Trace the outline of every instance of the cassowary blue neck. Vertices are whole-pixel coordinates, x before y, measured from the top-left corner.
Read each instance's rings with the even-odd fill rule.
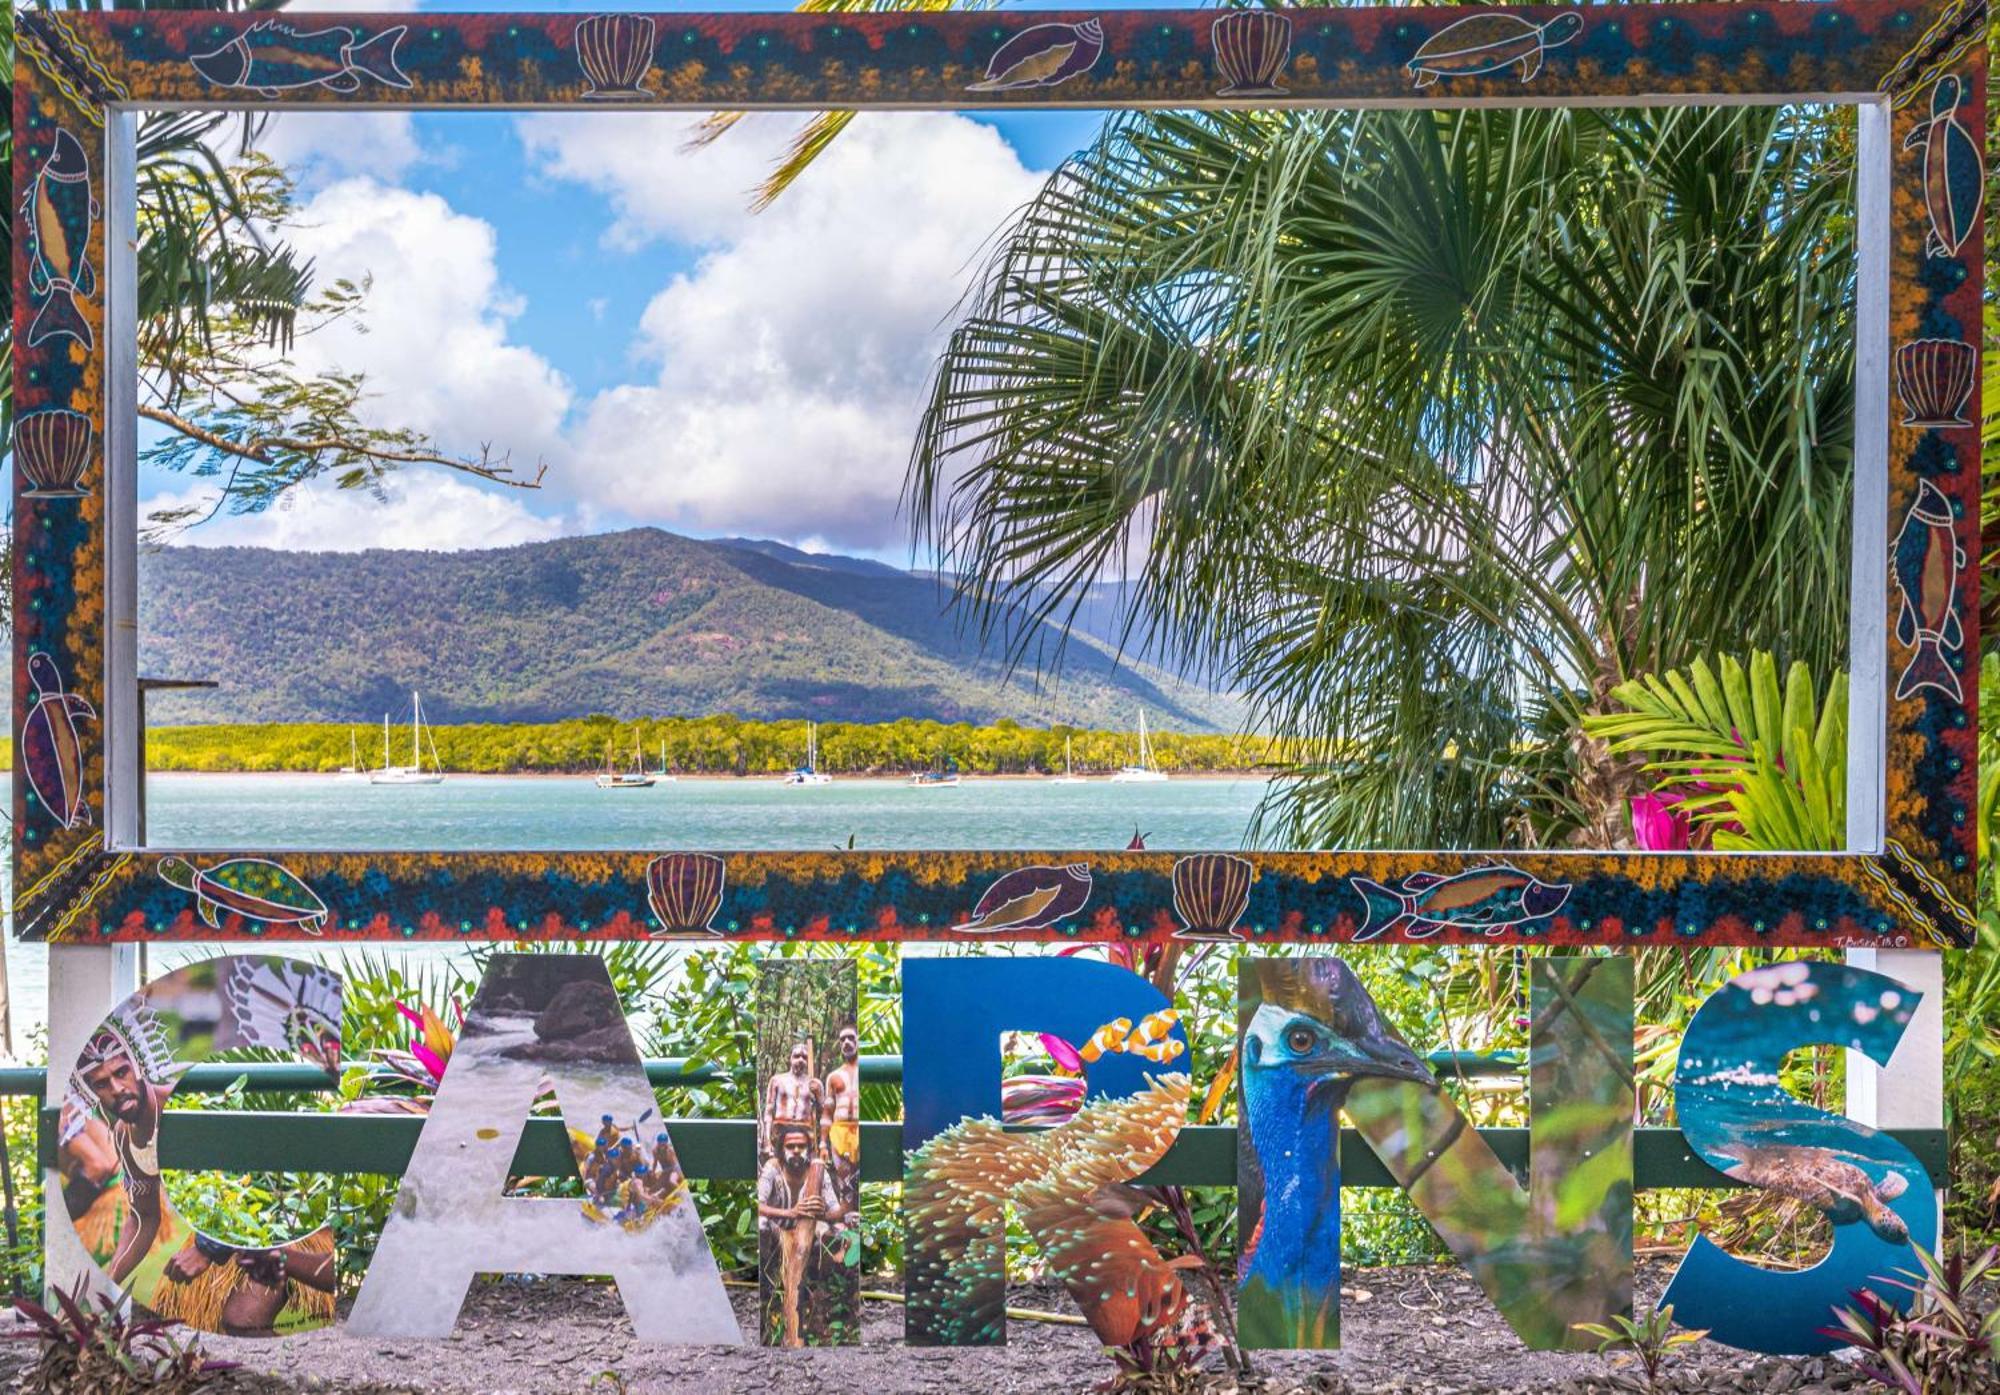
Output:
[[[1336,1145],[1339,1102],[1346,1090],[1309,1095],[1307,1083],[1286,1069],[1250,1071],[1246,1076],[1245,1104],[1252,1139],[1265,1181],[1263,1231],[1249,1272],[1277,1285],[1320,1289],[1337,1285],[1340,1230]]]

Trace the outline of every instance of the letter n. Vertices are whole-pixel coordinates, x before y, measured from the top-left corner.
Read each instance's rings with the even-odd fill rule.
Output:
[[[1245,1343],[1269,1346],[1333,1346],[1338,1340],[1339,1171],[1331,1112],[1341,1109],[1524,1342],[1536,1350],[1585,1346],[1572,1326],[1629,1312],[1632,1273],[1632,961],[1611,957],[1530,959],[1529,1180],[1524,1188],[1439,1085],[1425,1078],[1414,1053],[1391,1029],[1356,976],[1339,960],[1251,961],[1244,967],[1240,1006],[1244,1130],[1242,1319]]]

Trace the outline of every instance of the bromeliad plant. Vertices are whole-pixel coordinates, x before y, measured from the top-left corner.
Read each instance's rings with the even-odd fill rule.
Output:
[[[1814,851],[1839,849],[1845,837],[1847,675],[1837,670],[1820,695],[1804,662],[1792,663],[1781,688],[1774,656],[1758,650],[1747,667],[1730,655],[1711,663],[1699,657],[1685,668],[1618,684],[1608,696],[1621,710],[1585,717],[1584,734],[1607,742],[1613,756],[1643,755],[1658,784],[1653,794],[1634,801],[1634,829],[1641,846],[1658,847],[1678,830],[1726,851]]]
[[[178,1322],[140,1318],[113,1297],[103,1294],[87,1295],[81,1278],[70,1292],[55,1291],[55,1312],[25,1298],[15,1299],[14,1309],[32,1325],[15,1336],[40,1343],[39,1360],[22,1378],[19,1388],[34,1395],[171,1395],[199,1388],[236,1364],[205,1358],[196,1339],[178,1340],[172,1333]]]

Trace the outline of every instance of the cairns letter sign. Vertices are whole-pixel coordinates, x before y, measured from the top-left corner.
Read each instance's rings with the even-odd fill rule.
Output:
[[[74,1062],[60,1122],[63,1198],[90,1257],[148,1307],[229,1331],[286,1331],[330,1315],[335,1256],[326,1232],[251,1253],[199,1234],[159,1187],[161,1101],[196,1055],[237,1046],[283,1047],[327,1066],[338,1060],[338,981],[265,949],[281,941],[1035,941],[1136,953],[1191,942],[1237,947],[1241,1335],[1258,1346],[1320,1346],[1338,1340],[1339,1115],[1427,1216],[1527,1343],[1555,1347],[1630,1301],[1632,950],[1698,944],[1822,950],[1947,950],[1967,941],[1974,874],[1979,324],[1983,281],[1984,4],[1835,0],[1818,3],[830,14],[19,13],[14,116],[14,910],[19,933],[50,942],[58,995],[66,945],[222,940],[245,952],[181,969],[112,1009]],[[136,606],[135,113],[153,108],[674,110],[1188,106],[1515,106],[1577,104],[1836,103],[1856,108],[1857,277],[1849,825],[1845,851],[1761,856],[1579,853],[390,852],[154,848],[141,840]],[[1173,1146],[1194,1082],[1174,1004],[1125,971],[1085,957],[907,962],[903,1141],[912,1341],[998,1341],[1009,1204],[1108,1342],[1180,1331],[1195,1320],[1188,1279],[1109,1198]],[[612,1274],[641,1333],[665,1340],[735,1339],[692,1199],[602,971],[581,955],[503,956],[478,993],[350,1321],[379,1333],[443,1334],[474,1271]],[[1804,1108],[1777,1085],[1785,1051],[1824,1042],[1883,1061],[1909,1031],[1922,989],[1860,966],[1798,961],[1761,967],[1715,992],[1682,1043],[1677,1109],[1687,1148],[1732,1178],[1816,1205],[1835,1223],[1829,1259],[1797,1275],[1754,1272],[1698,1241],[1670,1295],[1681,1318],[1748,1347],[1806,1350],[1847,1287],[1902,1267],[1937,1234],[1931,1181],[1892,1137]],[[851,1332],[860,1125],[850,980],[773,979],[759,990],[784,1035],[760,1061],[758,1183],[770,1335],[797,1342]],[[1532,961],[1530,1101],[1536,1145],[1524,1180],[1500,1164],[1339,959],[1300,948],[1420,942],[1558,948]],[[507,1194],[518,1125],[545,1077],[556,1085],[585,1200]],[[1018,1104],[1046,1130],[1007,1128],[995,1042],[1008,1031],[1040,1032],[1067,1052],[1067,1079]]]

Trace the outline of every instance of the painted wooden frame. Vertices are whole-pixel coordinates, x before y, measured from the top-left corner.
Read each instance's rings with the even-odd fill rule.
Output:
[[[768,939],[1414,941],[1658,947],[1693,942],[1886,949],[1964,944],[1971,928],[1978,598],[1978,373],[1986,66],[1984,1],[1832,0],[1814,3],[810,15],[251,15],[180,13],[20,14],[15,97],[15,647],[14,888],[19,933],[73,945],[155,940],[606,939],[660,935]],[[1849,852],[1805,855],[1541,853],[1006,853],[286,852],[140,848],[137,843],[134,112],[158,107],[644,110],[1184,106],[1480,106],[1807,102],[1857,106],[1859,255]]]

